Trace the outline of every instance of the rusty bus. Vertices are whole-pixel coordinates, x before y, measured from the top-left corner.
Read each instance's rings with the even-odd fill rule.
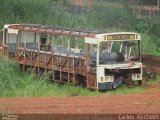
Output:
[[[135,83],[139,85],[142,83],[142,74],[141,51],[141,38],[140,34],[132,32],[118,32],[112,33],[106,32],[88,31],[82,30],[66,29],[58,27],[53,27],[44,25],[22,24],[11,24],[4,26],[3,35],[3,41],[0,45],[1,49],[1,53],[10,57],[13,57],[24,71],[28,68],[33,68],[36,72],[38,76],[43,75],[48,77],[54,81],[66,83],[71,84],[75,84],[89,88],[99,90],[104,90],[111,89],[115,88],[121,84],[124,83],[129,85]]]

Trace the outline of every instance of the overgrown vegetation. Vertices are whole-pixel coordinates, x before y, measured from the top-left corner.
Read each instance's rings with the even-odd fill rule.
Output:
[[[159,40],[160,26],[159,18],[157,18],[153,20],[145,18],[137,18],[130,9],[125,6],[125,8],[121,7],[117,4],[116,3],[109,0],[103,1],[105,0],[95,0],[94,5],[90,7],[80,7],[74,6],[69,3],[70,0],[14,0],[1,0],[0,3],[0,19],[1,17],[0,24],[0,28],[3,28],[4,23],[5,24],[20,23],[43,24],[58,26],[74,28],[80,28],[93,30],[114,31],[134,31],[142,33],[142,37],[143,43],[142,41],[143,50],[142,52],[146,54],[153,54],[160,55],[160,50],[159,48],[160,44]]]
[[[47,80],[44,78],[37,78],[34,74],[24,73],[19,69],[16,63],[8,59],[1,56],[0,57],[0,84],[0,96],[76,96],[80,95],[84,96],[89,95],[93,96],[102,94],[96,91],[93,92],[87,89],[81,88],[76,86],[66,85],[61,85],[57,83],[52,83],[52,81]]]
[[[65,27],[87,29],[93,30],[114,31],[131,31],[140,32],[142,36],[142,52],[145,54],[149,54],[160,55],[160,25],[159,18],[153,20],[145,18],[137,18],[129,8],[125,8],[119,7],[119,5],[114,3],[110,1],[99,0],[95,0],[94,6],[88,7],[81,7],[73,6],[69,4],[68,0],[0,0],[0,28],[3,28],[4,24],[13,24],[17,23],[18,24],[23,23],[38,24],[42,24]],[[11,61],[1,57],[0,60],[0,93],[1,96],[64,96],[87,95],[99,95],[103,94],[96,91],[92,92],[88,90],[77,87],[65,85],[54,84],[50,84],[50,81],[43,80],[43,78],[36,78],[33,74],[23,73],[21,72],[15,63]],[[145,90],[142,88],[129,88],[129,90],[125,87],[121,87],[118,91],[113,91],[109,92],[110,94],[125,93],[127,91],[132,92],[141,91]]]
[[[33,74],[27,73],[22,72],[22,71],[13,60],[10,60],[5,57],[0,56],[0,80],[0,96],[44,96],[93,96],[106,95],[111,94],[109,95],[118,94],[125,94],[130,93],[143,92],[145,91],[144,87],[130,87],[124,86],[126,85],[117,88],[117,90],[113,90],[105,92],[92,91],[88,89],[70,85],[64,84],[64,85],[56,83],[53,83],[53,81],[48,80],[42,77],[40,78],[37,77]]]

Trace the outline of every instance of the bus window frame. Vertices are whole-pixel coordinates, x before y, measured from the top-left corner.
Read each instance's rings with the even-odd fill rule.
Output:
[[[99,60],[100,54],[100,46],[101,42],[112,42],[113,43],[111,49],[111,51],[114,43],[115,42],[121,41],[119,40],[111,40],[113,41],[109,40],[111,41],[104,40],[100,40],[97,45],[97,66],[102,66],[107,65],[109,64],[102,64],[98,63],[101,61]],[[137,42],[137,46],[136,44],[137,47],[138,53],[137,55],[138,59],[135,61],[141,62],[141,39],[137,39],[139,40],[121,40],[122,42],[127,41],[136,41]],[[121,47],[121,45],[119,50],[120,52]],[[128,61],[130,60],[126,61],[126,62],[130,62]],[[109,52],[111,52],[110,50]],[[122,46],[123,48],[123,45]],[[114,64],[114,63],[113,62],[113,64]],[[117,64],[117,63],[116,62],[116,64]],[[122,64],[123,64],[123,63],[122,62]]]

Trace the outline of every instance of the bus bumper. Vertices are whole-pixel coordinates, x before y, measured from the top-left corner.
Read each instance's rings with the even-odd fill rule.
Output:
[[[109,83],[103,82],[104,83],[100,82],[102,83],[98,83],[98,90],[107,90],[112,89],[113,83]]]
[[[122,79],[118,79],[120,80],[117,80],[113,82],[102,82],[98,83],[98,90],[105,90],[114,89],[118,87],[118,86],[122,84]]]

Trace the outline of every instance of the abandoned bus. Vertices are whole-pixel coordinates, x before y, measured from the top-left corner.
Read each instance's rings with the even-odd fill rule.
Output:
[[[88,31],[68,29],[40,25],[24,24],[13,24],[9,25],[4,26],[3,34],[2,53],[15,58],[17,62],[23,70],[30,68],[34,69],[39,76],[42,75],[51,79],[54,81],[66,83],[71,84],[75,84],[89,88],[99,90],[104,90],[116,88],[118,86],[123,83],[129,85],[135,83],[140,85],[142,82],[142,66],[140,54],[141,54],[141,45],[140,47],[141,38],[140,34],[131,32],[120,32],[114,33],[102,32]]]

